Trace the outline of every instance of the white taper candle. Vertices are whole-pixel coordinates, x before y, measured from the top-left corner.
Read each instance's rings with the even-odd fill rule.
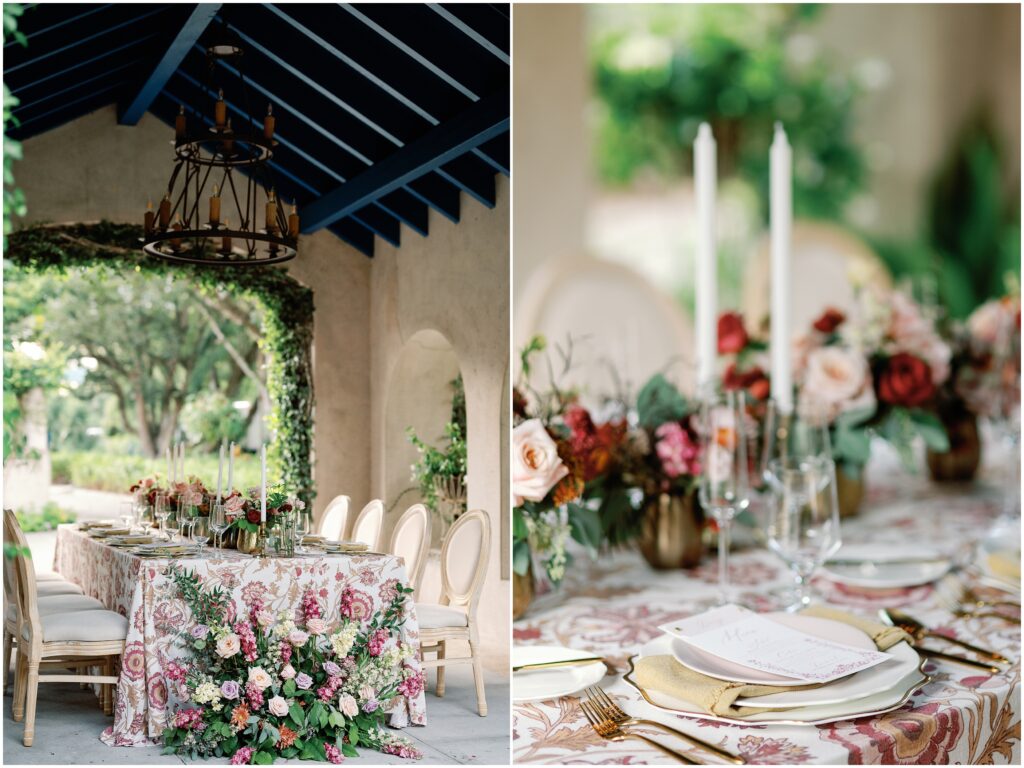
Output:
[[[166,460],[166,481],[169,486],[172,481],[172,471],[171,448],[169,444],[165,450]]]
[[[709,124],[705,122],[700,125],[694,147],[694,171],[697,209],[696,318],[697,353],[698,363],[697,380],[698,390],[702,391],[714,385],[717,353],[717,259],[715,240],[715,203],[717,182],[716,159],[716,144]]]
[[[222,486],[223,470],[225,450],[225,442],[222,440],[219,447],[219,453],[218,470],[216,494],[216,503],[219,504],[221,500],[222,492]]]
[[[231,442],[229,446],[228,455],[228,470],[227,489],[227,493],[231,494],[233,490],[233,461],[235,449],[235,443]]]
[[[792,366],[792,335],[790,324],[791,262],[792,198],[792,151],[782,124],[776,123],[770,154],[771,303],[770,312],[771,395],[780,413],[787,414],[793,411]]]
[[[261,446],[261,508],[260,517],[261,523],[266,523],[267,507],[267,490],[266,467],[266,448],[265,444]]]

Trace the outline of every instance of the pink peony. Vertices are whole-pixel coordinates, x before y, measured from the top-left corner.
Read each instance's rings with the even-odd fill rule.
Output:
[[[655,451],[662,465],[662,469],[669,478],[675,478],[685,475],[696,475],[700,473],[699,457],[700,451],[699,445],[692,440],[687,430],[679,422],[669,422],[659,426],[655,432],[656,439]]]
[[[253,747],[242,747],[236,751],[236,753],[231,757],[230,764],[237,765],[241,765],[248,764],[254,751]]]
[[[875,403],[870,367],[864,355],[856,350],[840,346],[828,346],[815,349],[808,354],[803,383],[799,393],[799,407],[804,416],[820,418],[830,422],[842,413],[847,411],[873,407]]]
[[[517,506],[523,504],[524,500],[540,502],[556,484],[568,474],[568,469],[559,457],[556,444],[539,419],[529,419],[513,429],[512,490]]]

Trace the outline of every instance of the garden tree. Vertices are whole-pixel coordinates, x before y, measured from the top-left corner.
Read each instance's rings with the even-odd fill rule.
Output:
[[[173,274],[155,275],[134,271],[120,272],[105,267],[71,268],[64,275],[45,275],[60,286],[45,304],[45,320],[40,337],[46,346],[62,345],[81,358],[95,358],[77,395],[83,398],[101,392],[113,395],[122,429],[137,436],[141,454],[152,457],[162,453],[176,435],[182,410],[191,396],[208,391],[221,392],[226,403],[240,397],[244,386],[265,394],[259,342],[260,319],[255,309],[234,300],[225,312],[219,309],[223,297],[205,296],[187,280],[176,278]]]

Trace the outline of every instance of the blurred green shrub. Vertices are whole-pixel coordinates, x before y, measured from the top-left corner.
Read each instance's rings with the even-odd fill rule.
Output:
[[[53,483],[68,484],[82,488],[122,493],[126,493],[132,484],[143,477],[167,471],[164,459],[149,459],[139,456],[131,456],[91,452],[52,452],[51,457]],[[256,455],[244,453],[234,459],[234,486],[242,490],[259,485],[260,475],[259,459]],[[186,473],[199,476],[210,490],[215,490],[218,471],[218,455],[186,455]],[[223,483],[227,484],[227,461],[225,460]],[[270,482],[275,482],[276,478],[269,478]]]
[[[54,530],[59,524],[76,522],[77,516],[73,511],[63,509],[53,502],[48,502],[40,511],[20,510],[15,511],[18,522],[24,532],[28,533]]]

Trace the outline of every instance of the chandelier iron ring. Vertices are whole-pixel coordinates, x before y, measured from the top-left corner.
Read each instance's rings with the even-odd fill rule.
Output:
[[[147,234],[143,240],[143,250],[150,255],[179,262],[218,266],[261,266],[286,262],[294,258],[297,253],[297,244],[294,240],[260,230],[255,231],[230,229],[221,226],[186,230],[156,230]],[[271,248],[262,253],[252,252],[235,246],[228,252],[207,246],[205,241],[216,237],[242,241],[263,241],[271,244]]]
[[[210,127],[210,136],[191,137],[183,139],[175,143],[175,154],[179,159],[205,166],[224,167],[239,167],[264,163],[273,158],[273,148],[279,143],[275,140],[267,141],[264,137],[253,134],[244,134],[230,133]],[[230,140],[230,151],[224,148]]]

